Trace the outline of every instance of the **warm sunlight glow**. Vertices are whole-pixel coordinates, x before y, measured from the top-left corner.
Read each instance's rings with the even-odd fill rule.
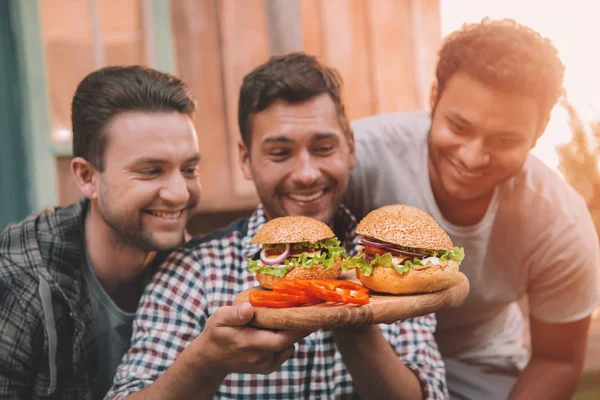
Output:
[[[600,14],[600,2],[584,0],[558,1],[536,0],[441,0],[442,35],[445,35],[460,27],[465,22],[477,22],[487,16],[493,19],[511,18],[536,30],[553,41],[566,67],[565,84],[568,99],[576,108],[582,117],[587,121],[600,117],[600,52],[595,44],[600,36],[600,26],[597,22]],[[554,110],[548,128],[532,152],[553,169],[557,170],[558,160],[555,145],[570,141],[571,135],[567,122],[567,114],[560,106]]]

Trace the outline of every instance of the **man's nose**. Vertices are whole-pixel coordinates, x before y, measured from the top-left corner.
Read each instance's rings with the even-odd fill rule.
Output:
[[[300,154],[294,164],[292,173],[292,177],[295,182],[305,186],[308,186],[314,183],[319,177],[320,171],[315,162],[314,158],[307,152],[303,152],[305,153]]]
[[[176,204],[181,205],[186,204],[190,197],[190,191],[189,193],[187,182],[184,176],[179,172],[175,172],[169,176],[165,183],[160,192],[160,196],[163,200],[172,204]]]
[[[459,149],[459,158],[464,167],[470,170],[474,170],[486,166],[490,160],[490,155],[485,147],[482,139],[477,138],[464,143],[463,143]]]

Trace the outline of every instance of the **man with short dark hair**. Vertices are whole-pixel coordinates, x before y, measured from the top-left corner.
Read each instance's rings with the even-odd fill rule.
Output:
[[[166,252],[184,243],[185,224],[198,201],[200,188],[197,172],[199,153],[192,117],[196,106],[184,84],[178,79],[144,67],[109,67],[91,73],[78,84],[72,104],[73,148],[72,174],[83,195],[77,204],[33,214],[23,221],[6,227],[0,234],[0,394],[1,398],[19,398],[102,399],[108,390],[120,359],[129,346],[131,326],[138,301],[146,283]]]
[[[556,174],[529,153],[548,124],[552,109],[561,95],[564,68],[553,45],[534,31],[511,20],[493,21],[485,20],[477,24],[469,24],[448,36],[441,49],[430,100],[431,113],[421,112],[388,114],[355,121],[352,125],[355,133],[357,166],[353,172],[345,202],[359,217],[385,204],[404,203],[425,210],[435,218],[458,246],[464,247],[466,257],[460,268],[470,279],[470,294],[458,307],[439,311],[436,338],[445,361],[450,396],[457,399],[565,399],[571,397],[578,383],[583,364],[590,316],[599,299],[598,276],[599,247],[597,235],[583,199]],[[524,296],[528,297],[531,340],[531,357],[526,353],[523,332],[526,325],[518,301]]]
[[[353,136],[348,126],[341,98],[341,80],[336,71],[321,64],[313,57],[298,53],[274,57],[244,77],[239,99],[239,123],[243,141],[239,146],[240,160],[245,177],[254,181],[261,200],[253,215],[205,238],[190,242],[164,263],[143,296],[136,316],[131,348],[117,372],[114,385],[107,398],[206,399],[214,397],[232,399],[340,399],[344,398],[443,399],[447,397],[443,366],[434,340],[435,318],[430,315],[388,325],[311,332],[289,330],[273,331],[253,328],[247,325],[253,317],[253,307],[247,303],[231,306],[235,295],[258,284],[255,275],[249,272],[247,260],[257,255],[261,247],[251,244],[252,237],[267,219],[290,215],[310,216],[330,225],[347,252],[354,253],[356,220],[341,203],[354,162]]]

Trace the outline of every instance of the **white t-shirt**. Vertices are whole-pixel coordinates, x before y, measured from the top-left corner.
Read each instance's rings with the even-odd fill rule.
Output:
[[[437,313],[438,323],[436,338],[443,356],[485,364],[513,365],[523,369],[528,359],[522,338],[525,323],[517,301],[525,294],[528,298],[530,314],[540,320],[553,323],[565,323],[583,318],[591,313],[600,300],[600,287],[598,279],[599,251],[598,237],[584,200],[557,174],[531,154],[518,175],[496,188],[495,194],[484,218],[474,226],[456,226],[445,220],[436,204],[429,181],[426,138],[431,124],[427,112],[414,112],[379,115],[352,122],[355,135],[357,164],[353,172],[345,202],[359,219],[369,211],[384,205],[400,203],[412,205],[431,214],[450,236],[455,246],[465,247],[465,257],[460,269],[470,280],[470,292],[466,300],[456,307]]]

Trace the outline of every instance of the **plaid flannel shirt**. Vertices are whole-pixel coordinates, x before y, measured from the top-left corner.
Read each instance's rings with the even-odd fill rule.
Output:
[[[92,344],[84,342],[85,329],[93,329],[90,323],[92,315],[90,304],[81,286],[80,262],[82,255],[83,241],[80,228],[87,202],[81,201],[73,205],[33,214],[20,223],[7,226],[0,234],[0,398],[57,399],[91,399],[91,375],[87,368],[92,355],[88,346]]]
[[[132,346],[119,367],[107,399],[120,399],[153,383],[175,360],[188,344],[202,332],[208,318],[220,307],[231,305],[236,294],[257,285],[256,277],[247,271],[247,259],[260,251],[260,247],[250,243],[253,236],[265,222],[264,210],[259,206],[250,219],[238,221],[226,229],[201,239],[191,241],[185,247],[171,255],[161,267],[146,290],[141,300],[133,327]],[[231,373],[227,376],[218,389],[216,397],[226,399],[298,399],[336,399],[357,397],[352,380],[335,346],[330,330],[320,330],[297,342],[295,354],[276,371],[268,375]],[[401,359],[419,378],[425,399],[447,399],[444,366],[433,336],[436,324],[433,314],[380,327],[382,333]],[[336,233],[349,254],[354,254],[357,239],[354,233],[356,221],[343,205],[335,220]]]

